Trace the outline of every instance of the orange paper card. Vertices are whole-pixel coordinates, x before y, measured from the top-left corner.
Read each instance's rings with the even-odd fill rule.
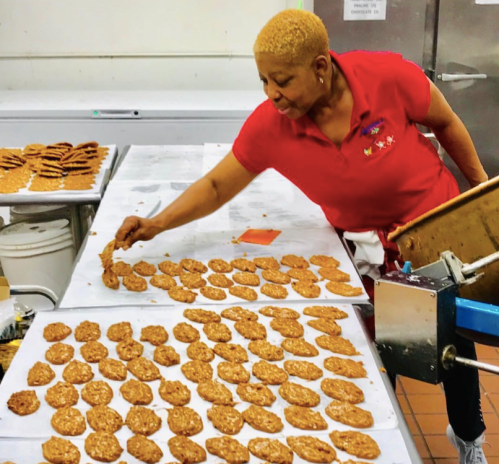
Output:
[[[243,242],[256,244],[263,245],[267,245],[271,244],[276,237],[282,232],[277,230],[273,230],[247,229],[238,239],[238,241]]]

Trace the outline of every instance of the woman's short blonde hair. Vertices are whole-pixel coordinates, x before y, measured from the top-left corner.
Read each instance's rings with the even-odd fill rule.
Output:
[[[313,13],[307,11],[294,9],[287,9],[279,13],[269,20],[259,33],[253,48],[254,54],[263,53],[270,53],[290,61],[297,63],[303,63],[307,61],[311,61],[316,57],[320,55],[328,56],[329,44],[328,34],[325,27],[321,19]]]

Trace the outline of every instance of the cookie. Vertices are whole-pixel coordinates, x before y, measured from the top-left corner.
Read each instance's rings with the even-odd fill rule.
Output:
[[[238,272],[240,273],[235,273],[232,277],[234,281],[235,282],[241,285],[258,286],[260,285],[260,280],[259,276],[253,273],[246,272]]]
[[[323,376],[323,372],[321,368],[312,363],[305,361],[301,361],[289,360],[284,362],[284,368],[290,376],[296,376],[305,380],[316,380]]]
[[[32,368],[28,372],[27,382],[29,386],[41,386],[49,384],[55,377],[55,374],[51,367],[48,364],[40,362],[36,362]]]
[[[89,363],[95,363],[107,357],[109,353],[107,348],[104,345],[97,341],[89,341],[80,348],[80,352],[85,361]]]
[[[168,446],[171,453],[181,464],[196,464],[205,461],[207,457],[206,452],[201,446],[188,438],[183,436],[176,436],[168,440]]]
[[[94,374],[90,365],[76,360],[73,360],[66,366],[64,370],[62,375],[64,380],[73,384],[82,384],[88,382],[94,378]]]
[[[208,266],[213,272],[218,273],[228,273],[232,272],[233,268],[233,266],[227,262],[222,259],[212,259],[208,262]]]
[[[298,339],[293,339],[287,338],[281,343],[281,347],[286,351],[296,356],[307,357],[313,357],[319,354],[318,350],[311,344],[302,338]]]
[[[309,462],[321,464],[331,464],[336,458],[336,450],[327,443],[315,437],[307,436],[300,436],[298,437],[287,437],[286,440],[289,447],[301,458]]]
[[[339,336],[321,335],[315,339],[316,344],[320,347],[324,349],[328,350],[334,353],[342,354],[351,356],[360,354],[349,340]]]
[[[59,342],[50,346],[45,355],[46,360],[55,365],[62,365],[67,363],[73,358],[74,354],[74,349],[71,345],[60,343]]]
[[[156,274],[158,275],[153,275],[149,281],[152,286],[165,290],[169,290],[174,287],[177,286],[177,283],[173,277],[167,275],[161,274]]]
[[[282,272],[277,270],[270,269],[268,270],[264,270],[262,273],[262,277],[266,280],[273,283],[280,284],[289,284],[291,281],[291,277],[288,275]]]
[[[54,342],[61,341],[68,337],[72,333],[72,329],[60,321],[56,323],[51,323],[46,326],[43,332],[43,336],[47,342]]]
[[[163,366],[169,367],[180,363],[180,355],[175,351],[173,347],[161,345],[155,348],[153,356],[153,360],[157,363]]]
[[[124,276],[128,276],[133,274],[133,270],[130,264],[120,261],[113,264],[112,269],[115,274],[122,277]]]
[[[38,410],[40,406],[40,403],[34,390],[26,390],[24,391],[16,392],[11,395],[7,403],[8,409],[19,416],[23,416],[32,414]]]
[[[293,279],[300,280],[304,280],[312,282],[318,282],[318,278],[317,277],[311,270],[307,269],[292,268],[287,271],[286,274]]]
[[[350,280],[350,275],[336,268],[321,268],[318,272],[323,278],[329,280],[329,281],[340,282],[349,282]]]
[[[304,334],[304,328],[299,322],[294,319],[289,319],[277,317],[271,320],[270,325],[272,329],[280,333],[283,337],[292,338],[301,338]]]
[[[59,408],[72,406],[78,403],[79,397],[78,391],[76,389],[71,383],[67,382],[62,382],[60,381],[48,389],[45,398],[46,402],[52,407],[57,409]]]
[[[204,324],[211,323],[217,323],[221,321],[221,317],[213,311],[201,309],[187,309],[183,311],[183,316],[191,321]]]
[[[241,414],[245,422],[249,424],[254,429],[268,433],[276,433],[281,432],[284,426],[279,416],[261,407],[261,406],[252,405]]]
[[[221,315],[222,317],[236,322],[241,320],[254,321],[258,320],[258,315],[251,311],[237,306],[234,307],[228,308],[222,310]]]
[[[302,280],[297,281],[293,281],[292,286],[293,290],[305,298],[318,298],[321,292],[321,288],[317,285],[310,281]]]
[[[307,260],[302,257],[294,255],[295,254],[287,254],[289,255],[284,255],[281,260],[281,264],[288,267],[292,268],[305,269],[309,267],[310,266]]]
[[[353,383],[345,380],[327,378],[322,380],[321,385],[322,391],[328,396],[340,401],[345,401],[352,404],[357,404],[364,401],[364,393],[360,388]]]
[[[284,299],[288,296],[288,292],[286,288],[280,285],[266,283],[260,288],[261,293],[274,299]]]
[[[244,424],[243,416],[241,413],[231,406],[218,405],[220,406],[214,406],[207,410],[207,417],[212,423],[214,427],[223,433],[229,435],[234,435],[240,432]]]
[[[147,382],[159,379],[161,377],[160,372],[157,366],[151,361],[143,357],[139,357],[127,362],[127,369],[137,378],[142,381]]]
[[[334,431],[329,434],[329,436],[335,447],[359,458],[368,459],[376,459],[381,453],[380,449],[375,440],[368,435],[355,431]]]
[[[207,346],[204,342],[198,341],[190,344],[187,348],[186,352],[188,357],[193,360],[197,360],[208,363],[212,361],[215,355],[212,349]]]
[[[123,449],[120,445],[118,440],[113,434],[102,432],[94,432],[89,434],[85,441],[84,448],[89,457],[100,462],[114,462],[121,456]]]
[[[228,288],[234,285],[233,281],[223,274],[212,274],[207,277],[209,283],[215,287]]]
[[[207,287],[201,287],[200,292],[204,297],[212,300],[219,301],[223,300],[227,298],[225,291],[219,288]]]
[[[292,405],[284,408],[284,414],[286,421],[296,428],[304,430],[326,430],[328,425],[319,412],[313,410],[305,407],[297,406]]]
[[[266,340],[254,340],[249,343],[248,347],[249,351],[262,359],[269,361],[275,361],[282,360],[284,357],[283,349],[274,345],[273,345]]]
[[[144,261],[140,261],[133,266],[133,271],[140,275],[145,277],[148,276],[153,276],[157,271],[156,267],[152,264],[148,263]]]
[[[224,460],[229,464],[243,464],[249,462],[249,453],[247,448],[231,437],[224,436],[222,437],[212,438],[206,440],[206,447],[209,453],[215,455]]]
[[[217,373],[219,377],[231,384],[246,383],[250,380],[250,373],[244,368],[242,364],[223,361],[217,365]]]
[[[253,321],[244,320],[240,320],[235,323],[234,327],[239,334],[248,339],[251,340],[265,339],[267,336],[266,328],[261,324],[257,322]]]
[[[42,451],[44,459],[45,459],[51,463],[78,464],[80,463],[81,454],[77,447],[68,440],[52,436],[50,439],[42,444]]]
[[[203,330],[209,340],[215,342],[220,343],[218,342],[224,343],[230,341],[232,338],[231,332],[228,326],[222,323],[211,322],[204,325]]]
[[[153,441],[147,438],[142,435],[135,435],[127,440],[127,452],[138,460],[148,464],[155,464],[159,462],[163,456],[163,453],[158,445]]]
[[[276,464],[291,464],[293,460],[293,452],[286,446],[277,440],[262,438],[256,438],[250,440],[248,443],[248,448],[251,453],[252,454],[265,462]]]
[[[251,403],[260,406],[271,406],[276,399],[275,395],[273,393],[267,386],[262,383],[247,383],[243,384],[238,384],[236,391],[239,396],[243,401]]]
[[[192,273],[184,273],[180,275],[180,280],[183,286],[189,289],[198,289],[206,286],[206,280],[201,277],[200,274]]]
[[[289,403],[293,405],[305,407],[315,407],[320,404],[320,395],[308,388],[295,383],[289,382],[284,382],[280,387],[278,391],[281,397]]]
[[[127,276],[123,277],[123,284],[127,290],[137,292],[142,292],[146,290],[147,290],[147,280],[142,277],[141,277],[134,275],[129,275],[131,276]]]
[[[173,332],[174,336],[178,341],[186,343],[192,343],[200,339],[200,334],[198,330],[191,325],[186,323],[179,323],[173,328]]]
[[[226,361],[238,363],[243,363],[248,361],[248,356],[246,350],[242,346],[237,344],[223,343],[219,343],[214,346],[213,350],[215,354],[226,360]]]
[[[346,283],[329,281],[326,285],[326,289],[332,293],[338,295],[348,297],[361,296],[364,292],[361,287],[354,287]]]
[[[197,392],[201,398],[205,400],[213,403],[217,405],[234,405],[233,398],[231,391],[223,384],[214,380],[206,380],[198,383]]]
[[[303,310],[304,315],[321,318],[340,319],[344,319],[348,317],[348,315],[346,312],[334,307],[330,306],[312,306],[308,307]]]
[[[190,437],[199,433],[203,430],[203,423],[201,418],[197,412],[190,408],[185,406],[177,406],[171,409],[168,409],[168,425],[170,429],[174,434],[186,436]]]
[[[239,286],[233,286],[229,288],[229,292],[230,294],[239,298],[244,299],[248,301],[253,301],[257,300],[258,296],[255,290],[247,287]]]
[[[142,344],[136,341],[131,338],[128,338],[121,341],[117,344],[116,350],[118,355],[121,360],[125,361],[129,361],[142,355],[144,348]]]
[[[367,377],[367,373],[361,361],[357,362],[349,359],[345,359],[336,357],[329,357],[324,360],[324,366],[327,370],[331,371],[336,374],[349,378],[362,378]]]
[[[58,408],[52,417],[51,424],[54,430],[58,433],[64,436],[75,436],[83,434],[86,429],[86,424],[85,419],[78,409],[71,407]]]
[[[307,325],[321,332],[325,333],[329,335],[336,336],[340,335],[342,331],[341,327],[336,323],[334,319],[318,318],[319,319],[314,319],[307,322]]]
[[[75,337],[76,341],[80,342],[84,342],[95,341],[99,339],[101,335],[101,331],[98,323],[88,321],[84,321],[78,325],[75,330]]]
[[[263,360],[253,364],[252,371],[253,375],[266,384],[271,385],[279,385],[287,381],[288,375],[285,371],[276,365],[275,364],[271,364],[264,360]]]
[[[269,258],[254,258],[253,263],[259,268],[265,270],[276,270],[280,269],[280,264],[275,258],[271,257]]]
[[[82,398],[84,401],[92,406],[102,405],[106,405],[110,403],[114,395],[112,389],[109,384],[103,381],[91,381],[85,385],[81,391]]]
[[[124,399],[130,403],[134,405],[147,405],[151,403],[153,399],[153,393],[151,387],[145,383],[134,379],[131,379],[126,382],[122,384],[120,388],[120,392]]]
[[[204,380],[210,380],[213,375],[213,370],[210,364],[197,360],[193,360],[182,365],[181,368],[182,372],[187,379],[193,382],[197,383]]]
[[[86,412],[86,416],[88,424],[95,432],[105,432],[113,434],[122,428],[123,424],[123,419],[119,413],[106,405],[98,405],[93,407]]]
[[[145,341],[150,343],[155,346],[163,345],[168,339],[168,334],[166,330],[165,330],[163,326],[158,325],[152,326],[153,325],[142,328],[141,333],[140,341]]]
[[[115,342],[119,342],[129,338],[132,338],[133,332],[130,322],[122,322],[111,325],[108,329],[107,334],[108,339]]]
[[[121,362],[117,360],[109,358],[106,358],[99,361],[99,372],[105,377],[111,380],[117,380],[122,381],[126,379],[127,375],[127,369],[125,365]]]
[[[208,269],[202,262],[191,259],[182,259],[180,262],[180,266],[187,271],[193,273],[197,273],[201,274],[206,272],[209,270]]]
[[[164,261],[158,264],[158,266],[159,270],[163,273],[171,277],[178,276],[183,272],[181,267],[179,264],[169,261]]]
[[[191,395],[190,390],[183,384],[179,381],[167,381],[161,378],[161,383],[159,389],[159,393],[162,399],[167,402],[175,406],[182,406],[190,402]]]
[[[176,286],[171,288],[168,291],[169,297],[174,300],[184,303],[192,303],[195,301],[197,294],[189,290],[184,289],[180,287]]]
[[[233,267],[234,268],[244,272],[252,272],[252,273],[256,272],[256,266],[253,262],[243,258],[239,258],[232,260],[230,263]]]
[[[332,257],[327,256],[323,255],[315,255],[310,258],[310,263],[311,263],[320,267],[327,268],[329,267],[334,268],[339,266],[340,262]]]
[[[290,319],[300,319],[300,314],[296,311],[292,309],[283,307],[269,306],[265,306],[259,310],[259,313],[265,316],[274,318],[279,317],[277,318]]]
[[[129,411],[124,422],[130,430],[135,434],[139,434],[149,436],[158,431],[161,427],[162,420],[153,410],[140,406],[133,406]]]
[[[374,422],[372,415],[370,412],[360,408],[347,402],[334,400],[326,407],[325,412],[331,419],[349,426],[357,428],[368,428],[373,426]]]

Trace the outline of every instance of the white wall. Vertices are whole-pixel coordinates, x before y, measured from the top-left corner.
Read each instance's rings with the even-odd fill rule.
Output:
[[[252,46],[258,32],[268,19],[282,9],[297,6],[297,0],[0,0],[0,89],[9,90],[168,90],[187,89],[219,90],[258,89],[260,86],[252,56]],[[313,0],[306,0],[302,3],[306,9],[313,10]]]

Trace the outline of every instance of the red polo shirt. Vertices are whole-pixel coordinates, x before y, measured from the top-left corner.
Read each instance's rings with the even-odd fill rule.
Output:
[[[419,67],[396,54],[355,51],[339,55],[330,52],[331,56],[344,74],[353,95],[353,107],[349,132],[338,149],[322,132],[308,115],[292,120],[278,112],[270,99],[261,104],[246,121],[233,147],[233,153],[240,163],[251,172],[260,173],[269,168],[274,168],[300,188],[312,201],[320,205],[330,223],[340,229],[356,232],[393,228],[413,219],[459,194],[456,181],[440,159],[432,144],[419,131],[413,121],[423,119],[428,112],[430,101],[430,85],[425,75]]]

